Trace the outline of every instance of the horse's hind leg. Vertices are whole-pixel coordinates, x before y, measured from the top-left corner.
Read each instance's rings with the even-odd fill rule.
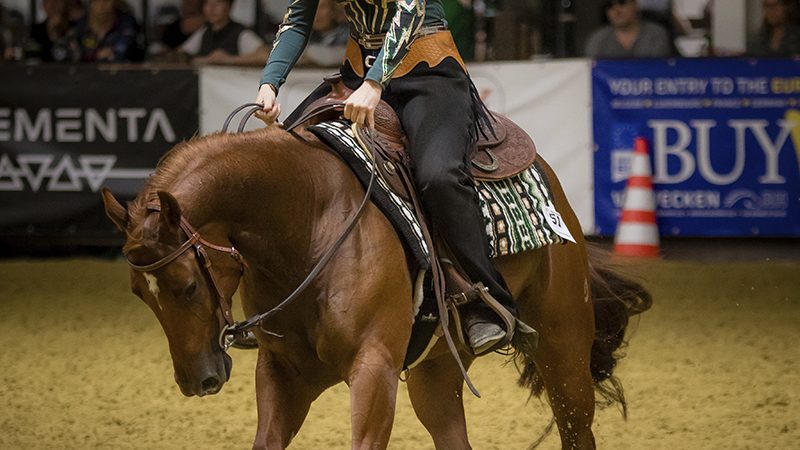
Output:
[[[417,416],[433,438],[436,449],[447,450],[462,450],[471,448],[467,434],[463,403],[463,378],[456,362],[449,352],[445,353],[433,359],[427,359],[409,371],[407,383],[410,398]],[[462,361],[468,366],[471,361],[468,357],[462,355]]]
[[[590,357],[594,331],[593,309],[587,286],[583,280],[588,280],[584,261],[581,257],[579,245],[551,247],[551,279],[539,302],[530,302],[523,313],[542,334],[535,356],[537,368],[543,380],[555,417],[564,449],[595,449],[594,437],[591,430],[595,405],[593,385],[590,369]]]

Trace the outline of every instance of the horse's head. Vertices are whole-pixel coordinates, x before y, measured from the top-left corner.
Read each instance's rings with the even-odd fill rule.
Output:
[[[123,250],[131,266],[131,290],[146,303],[155,314],[166,335],[173,362],[176,382],[185,396],[215,394],[230,377],[232,362],[219,343],[220,331],[226,322],[220,307],[219,292],[229,301],[236,289],[240,275],[240,268],[218,256],[213,261],[213,275],[205,266],[193,245],[185,246],[190,237],[181,226],[181,209],[176,199],[167,192],[158,191],[159,210],[138,211],[135,218],[113,196],[109,190],[103,189],[103,198],[107,215],[128,238]]]

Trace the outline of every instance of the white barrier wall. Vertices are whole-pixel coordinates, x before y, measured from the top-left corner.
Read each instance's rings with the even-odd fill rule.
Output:
[[[561,60],[544,62],[508,62],[493,64],[470,64],[469,71],[488,108],[510,117],[533,137],[539,151],[554,168],[579,219],[585,232],[591,233],[594,227],[591,89],[591,60]],[[261,70],[208,66],[200,70],[200,132],[205,134],[220,130],[228,114],[238,106],[255,100]],[[292,72],[287,82],[281,89],[279,97],[283,119],[315,87],[321,82],[323,76],[332,73],[335,69],[318,70],[298,69]],[[252,120],[248,130],[261,126],[259,120]],[[238,120],[234,120],[231,128],[238,126]]]

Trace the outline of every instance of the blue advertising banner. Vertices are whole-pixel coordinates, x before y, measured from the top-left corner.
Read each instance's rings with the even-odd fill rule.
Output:
[[[707,59],[596,61],[592,74],[595,153],[595,206],[597,234],[613,235],[622,202],[634,138],[641,135],[649,140],[659,232],[663,235],[701,236],[800,236],[800,60]]]

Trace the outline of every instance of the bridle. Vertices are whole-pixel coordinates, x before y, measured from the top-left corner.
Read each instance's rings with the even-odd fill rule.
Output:
[[[241,274],[249,266],[243,256],[233,245],[229,247],[217,245],[205,240],[195,228],[181,215],[180,220],[180,227],[189,238],[172,252],[156,262],[146,265],[137,265],[127,260],[132,269],[139,272],[148,272],[168,265],[191,248],[194,248],[196,257],[215,290],[219,307],[217,310],[222,316],[220,333],[218,339],[219,346],[224,352],[232,346],[237,337],[242,337],[252,328],[259,325],[285,308],[296,299],[316,278],[346,239],[357,223],[369,202],[377,174],[377,168],[374,155],[370,155],[373,162],[370,178],[360,205],[350,218],[345,228],[336,241],[329,247],[306,277],[291,294],[273,308],[263,313],[252,316],[242,322],[236,322],[233,317],[230,299],[225,297],[215,276],[211,261],[207,253],[206,248],[227,254],[239,264]],[[147,207],[149,211],[161,211],[160,203],[149,203]],[[244,109],[239,107],[234,113]],[[239,128],[243,128],[244,120]],[[368,128],[363,131],[369,133]]]
[[[208,255],[206,248],[227,254],[239,264],[241,274],[248,265],[241,253],[232,245],[227,247],[214,244],[203,238],[200,234],[184,217],[180,216],[180,227],[188,238],[185,242],[169,254],[154,263],[143,265],[135,264],[128,259],[128,263],[132,269],[138,272],[149,272],[164,267],[172,262],[191,248],[193,248],[201,267],[210,281],[215,291],[219,308],[217,310],[225,324],[222,328],[223,333],[236,324],[233,317],[230,299],[225,296],[214,273],[212,262]],[[152,201],[147,206],[148,211],[156,212],[161,211],[161,205]],[[225,351],[233,341],[233,336],[230,343],[226,346],[220,345]],[[222,333],[219,340],[222,342]]]

